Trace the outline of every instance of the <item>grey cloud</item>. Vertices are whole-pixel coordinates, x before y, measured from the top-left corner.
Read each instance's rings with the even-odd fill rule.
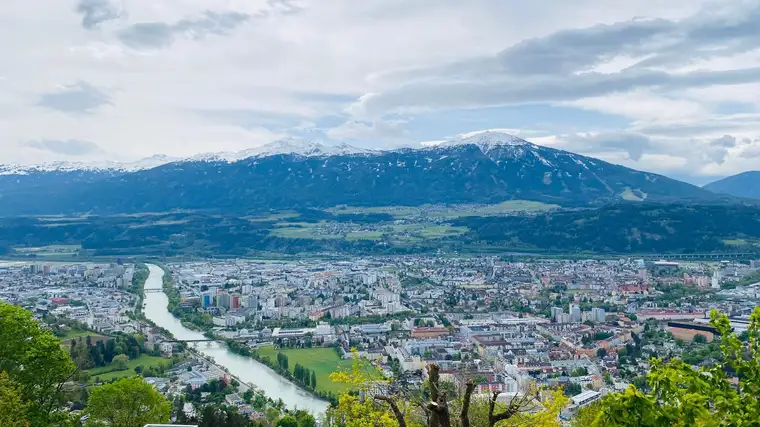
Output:
[[[82,14],[82,26],[87,29],[91,30],[99,26],[101,23],[120,18],[123,12],[108,0],[80,0],[76,8],[77,13]]]
[[[443,109],[509,105],[536,102],[551,102],[568,101],[643,88],[666,88],[670,90],[703,87],[714,85],[737,84],[760,81],[760,68],[718,71],[711,72],[700,71],[675,75],[663,71],[630,69],[615,74],[606,74],[593,72],[560,76],[545,76],[541,75],[521,76],[506,75],[500,76],[484,76],[480,79],[425,82],[417,82],[401,86],[384,92],[366,95],[353,105],[352,110],[359,115],[380,116],[392,111],[432,108]]]
[[[395,141],[406,140],[409,135],[408,130],[404,127],[408,122],[404,120],[377,120],[369,123],[365,122],[351,121],[346,122],[338,126],[326,130],[325,134],[330,138],[342,141],[369,141],[373,142],[382,141]]]
[[[741,157],[746,158],[752,159],[756,158],[760,158],[760,138],[753,141],[744,141],[747,143],[742,150],[740,154]]]
[[[673,63],[690,63],[700,59],[706,59],[731,55],[757,49],[760,42],[760,33],[757,29],[757,23],[760,19],[760,2],[752,0],[742,2],[728,3],[724,5],[714,4],[693,16],[678,23],[673,32],[668,35],[669,43],[660,50],[657,55],[642,62],[638,66],[666,65]]]
[[[705,158],[715,163],[719,164],[723,164],[728,154],[728,152],[725,148],[710,146],[709,145],[703,150],[703,154]]]
[[[159,22],[139,23],[131,26],[120,31],[117,35],[124,45],[137,49],[146,49],[166,47],[174,42],[176,36],[183,35],[195,39],[201,39],[211,34],[218,35],[225,35],[248,20],[249,16],[245,14],[234,12],[219,13],[207,10],[202,17],[197,19],[184,19],[172,24]]]
[[[725,135],[722,137],[714,140],[709,144],[714,147],[727,148],[732,148],[736,146],[737,142],[736,138],[730,135]]]
[[[627,153],[629,158],[635,161],[639,161],[642,157],[644,153],[653,148],[653,144],[649,138],[643,135],[626,132],[618,133],[605,133],[593,135],[578,134],[566,135],[560,138],[562,143],[562,148],[583,153],[598,153],[608,151],[621,151]]]
[[[160,48],[169,45],[173,42],[173,31],[171,26],[163,23],[138,23],[120,31],[118,34],[119,39],[126,45],[135,49],[152,48]]]
[[[76,84],[67,86],[60,91],[42,94],[39,99],[37,105],[66,113],[75,114],[86,114],[90,113],[101,106],[110,103],[110,97],[105,93],[86,82],[80,82]]]
[[[760,17],[760,1],[733,3],[727,10],[720,13],[702,13],[680,21],[634,19],[629,21],[558,32],[545,37],[529,39],[507,48],[497,54],[441,66],[401,71],[382,75],[379,80],[391,81],[390,90],[363,96],[351,108],[356,114],[377,117],[393,112],[427,109],[472,108],[526,103],[567,101],[639,89],[649,89],[662,92],[718,85],[760,82],[760,68],[673,73],[665,69],[650,68],[656,64],[688,64],[692,58],[732,54],[760,47],[760,32],[755,28]],[[594,67],[621,55],[650,58],[618,72],[608,73],[588,72]]]
[[[267,0],[267,4],[272,12],[277,13],[285,14],[286,15],[298,13],[305,8],[298,2],[294,0]]]
[[[94,153],[101,151],[100,147],[96,144],[88,141],[72,140],[37,140],[24,143],[23,145],[28,147],[50,152],[55,154],[59,154],[73,156],[81,156]]]
[[[634,20],[610,25],[598,25],[583,29],[564,30],[543,38],[529,39],[505,50],[498,54],[496,60],[504,71],[513,74],[564,74],[587,70],[591,65],[611,59],[623,52],[635,55],[642,55],[652,48],[657,36],[672,31],[675,23],[664,20]]]
[[[710,141],[704,151],[706,157],[716,163],[721,164],[723,163],[728,155],[728,149],[737,146],[737,140],[734,136],[728,135],[723,135],[725,136]]]
[[[760,114],[743,114],[731,116],[719,116],[693,121],[677,123],[637,125],[632,128],[637,132],[650,135],[674,137],[682,137],[687,135],[708,137],[717,133],[728,132],[734,132],[738,130],[742,130],[751,132],[756,130],[758,121],[760,121]]]

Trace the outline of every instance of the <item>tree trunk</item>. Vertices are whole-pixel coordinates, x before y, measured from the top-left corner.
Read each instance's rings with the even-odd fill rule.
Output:
[[[466,385],[461,413],[461,419],[462,427],[470,427],[469,414],[468,416],[472,394],[474,390],[475,386],[472,380],[469,380]]]
[[[431,364],[427,366],[429,377],[429,387],[431,399],[427,406],[431,413],[429,427],[451,427],[451,416],[446,393],[440,391],[440,378],[439,374],[440,368],[435,364]]]
[[[431,412],[429,427],[441,427],[440,416],[440,412],[438,407],[439,391],[439,366],[435,364],[431,364],[427,366],[429,378],[429,388],[431,399],[430,403],[427,405]]]

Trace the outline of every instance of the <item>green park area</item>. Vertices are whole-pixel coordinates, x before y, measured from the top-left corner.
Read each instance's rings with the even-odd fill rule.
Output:
[[[147,354],[141,354],[139,357],[121,362],[115,360],[106,366],[98,367],[86,370],[90,376],[92,382],[96,377],[105,382],[116,379],[137,375],[135,368],[141,366],[145,369],[153,370],[161,365],[168,366],[172,360],[164,357],[151,356]]]
[[[297,363],[308,369],[315,372],[317,380],[317,391],[339,393],[349,389],[348,385],[337,383],[330,380],[329,375],[334,372],[351,370],[352,365],[352,361],[348,360],[344,360],[339,357],[334,348],[327,348],[321,347],[317,348],[297,349],[276,349],[270,345],[259,349],[258,352],[261,357],[267,357],[273,360],[277,360],[277,353],[281,353],[288,357],[288,368],[292,373]]]
[[[451,219],[472,216],[494,216],[514,214],[520,212],[539,212],[558,209],[558,205],[526,200],[509,200],[497,204],[483,205],[457,204],[448,205],[396,206],[363,207],[341,206],[327,209],[328,212],[335,214],[390,214],[396,219],[408,219],[423,216],[433,218],[444,218]]]

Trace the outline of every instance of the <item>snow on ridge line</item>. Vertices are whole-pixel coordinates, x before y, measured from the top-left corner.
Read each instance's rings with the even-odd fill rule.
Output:
[[[76,162],[60,161],[29,165],[0,165],[0,175],[27,175],[32,173],[47,172],[74,172],[78,171],[101,172],[109,171],[122,172],[132,172],[149,169],[180,160],[163,155],[155,155],[135,162],[121,162],[111,161],[89,162]]]
[[[380,151],[359,148],[343,143],[333,146],[315,142],[293,139],[284,139],[257,147],[237,152],[204,153],[183,160],[186,161],[220,161],[229,163],[257,157],[263,157],[280,154],[295,154],[309,157],[313,156],[317,157],[322,156],[366,154],[378,154],[382,152]]]
[[[82,171],[103,172],[107,171],[124,172],[133,172],[150,169],[170,163],[197,162],[221,162],[232,163],[251,158],[266,157],[279,154],[291,154],[309,157],[325,157],[341,155],[379,155],[389,151],[359,148],[344,143],[329,145],[318,142],[291,138],[276,141],[260,146],[236,152],[205,153],[185,158],[176,158],[163,155],[156,155],[134,162],[121,163],[113,161],[91,162],[69,162],[61,161],[30,165],[0,165],[0,175],[26,175],[39,172],[65,172]],[[489,131],[466,137],[449,140],[435,146],[414,148],[414,150],[426,151],[431,149],[469,145],[475,145],[486,154],[496,147],[536,147],[531,143],[511,134]]]

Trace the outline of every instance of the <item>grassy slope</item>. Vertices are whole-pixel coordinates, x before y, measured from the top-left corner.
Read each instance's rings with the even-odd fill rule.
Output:
[[[145,354],[141,354],[138,358],[129,360],[126,362],[127,370],[115,371],[116,365],[112,363],[108,365],[87,370],[93,380],[96,376],[105,381],[109,381],[114,378],[128,377],[136,374],[134,368],[141,365],[145,368],[158,366],[161,362],[168,366],[170,359],[152,356]]]
[[[277,360],[277,353],[281,352],[288,357],[289,368],[292,373],[297,363],[315,372],[317,377],[317,389],[321,391],[325,391],[337,393],[343,392],[349,388],[348,385],[335,383],[330,380],[329,375],[334,372],[342,370],[350,370],[352,363],[350,360],[342,360],[337,354],[333,348],[290,349],[281,349],[278,351],[271,346],[258,349],[260,355],[269,357],[272,360]]]

